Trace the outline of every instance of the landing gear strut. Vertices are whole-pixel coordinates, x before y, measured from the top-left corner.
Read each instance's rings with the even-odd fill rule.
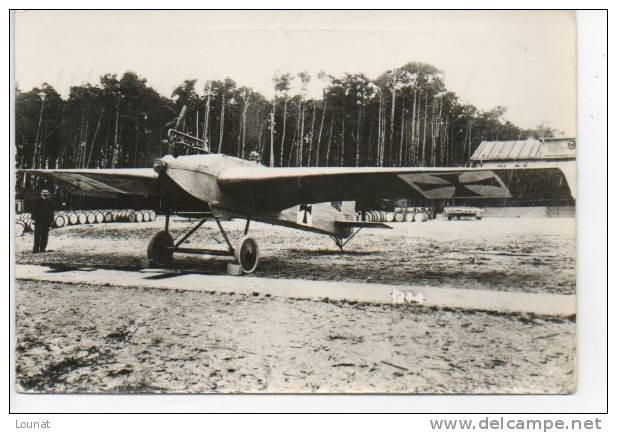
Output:
[[[332,238],[336,245],[340,250],[342,252],[345,245],[351,241],[360,231],[363,227],[360,227],[352,233],[349,237],[345,238],[330,236]]]
[[[259,248],[256,240],[247,235],[250,221],[248,218],[244,232],[244,236],[238,241],[236,248],[233,247],[229,237],[222,225],[220,219],[215,213],[211,206],[208,204],[209,212],[195,224],[191,226],[184,232],[179,234],[176,238],[172,238],[169,232],[169,221],[170,213],[166,212],[165,229],[156,233],[150,240],[147,249],[147,257],[150,263],[160,266],[166,266],[170,264],[172,260],[174,252],[189,254],[198,254],[220,256],[229,256],[233,257],[244,273],[253,273],[257,267],[259,260]],[[209,219],[214,219],[227,247],[227,250],[220,250],[193,248],[185,248],[180,246],[198,229]]]

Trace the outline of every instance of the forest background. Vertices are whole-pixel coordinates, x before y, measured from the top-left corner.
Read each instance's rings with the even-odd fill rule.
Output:
[[[51,86],[45,83],[28,91],[16,88],[15,109],[16,168],[97,168],[148,167],[167,152],[165,140],[168,129],[174,126],[183,107],[187,107],[178,128],[182,131],[206,141],[210,151],[245,158],[253,151],[258,152],[264,164],[272,166],[465,166],[478,145],[485,140],[514,140],[555,136],[559,132],[541,125],[533,129],[523,129],[505,119],[506,107],[500,105],[486,112],[464,102],[453,92],[447,89],[442,71],[426,63],[410,62],[371,79],[360,73],[335,77],[324,72],[313,78],[306,72],[274,74],[272,81],[275,96],[269,100],[258,92],[229,78],[207,81],[203,89],[196,88],[196,79],[186,79],[176,87],[169,99],[148,86],[147,79],[129,71],[122,75],[104,74],[97,83],[72,86],[66,100]],[[321,80],[324,87],[322,98],[307,98],[307,89],[311,80]],[[19,174],[16,185],[18,196],[38,186]]]

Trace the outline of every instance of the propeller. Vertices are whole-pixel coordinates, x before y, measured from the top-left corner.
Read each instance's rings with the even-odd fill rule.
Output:
[[[187,105],[183,105],[183,106],[179,115],[176,122],[174,129],[179,129],[181,123],[186,115],[187,109]]]

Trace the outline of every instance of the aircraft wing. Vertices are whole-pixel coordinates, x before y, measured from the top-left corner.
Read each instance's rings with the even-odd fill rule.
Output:
[[[129,195],[151,197],[159,196],[159,185],[158,174],[150,168],[138,168],[134,169],[41,169],[19,170],[23,172],[45,176],[51,179],[63,189],[78,195],[101,197],[119,197]]]
[[[337,167],[322,168],[316,167],[292,168],[245,167],[224,169],[218,176],[218,183],[222,190],[253,205],[283,209],[297,204],[333,201],[382,199],[389,198],[408,198],[420,200],[486,199],[512,198],[531,202],[567,199],[572,195],[566,178],[560,168],[552,166],[533,168],[501,168],[497,169],[479,168],[371,168]]]

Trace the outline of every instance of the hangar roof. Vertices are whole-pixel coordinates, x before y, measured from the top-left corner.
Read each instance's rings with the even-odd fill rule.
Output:
[[[570,138],[546,139],[542,141],[532,138],[525,140],[497,141],[482,141],[471,157],[471,161],[522,160],[553,159],[561,159],[565,158],[572,159],[576,158],[576,143],[574,138]]]

